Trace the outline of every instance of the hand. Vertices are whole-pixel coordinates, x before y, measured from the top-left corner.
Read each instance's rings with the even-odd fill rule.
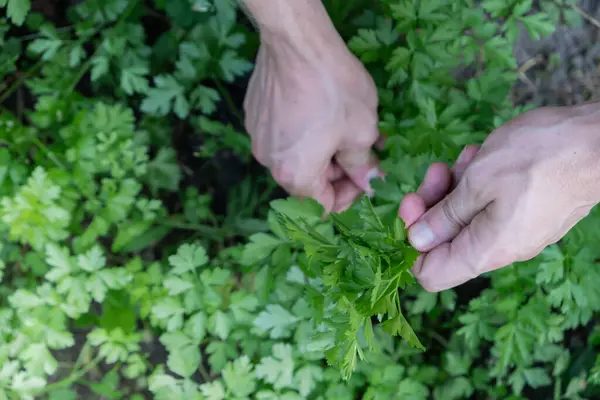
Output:
[[[245,101],[246,127],[251,137],[253,154],[260,163],[270,169],[275,180],[292,195],[313,198],[321,203],[327,211],[341,211],[349,207],[361,191],[370,191],[369,180],[379,175],[377,160],[372,151],[373,144],[378,140],[377,93],[373,80],[358,60],[349,52],[341,38],[332,37],[329,41],[320,36],[310,46],[311,38],[303,38],[302,45],[281,39],[273,40],[264,39],[260,49]]]
[[[479,149],[472,146],[465,148],[452,172],[443,164],[432,165],[417,193],[406,196],[400,207],[400,215],[409,227],[409,238],[414,247],[423,253],[413,268],[413,273],[426,290],[435,292],[455,287],[482,274],[514,263],[534,258],[547,246],[558,241],[600,201],[600,103],[573,107],[545,108],[525,113],[493,132]],[[456,187],[452,188],[452,173]]]

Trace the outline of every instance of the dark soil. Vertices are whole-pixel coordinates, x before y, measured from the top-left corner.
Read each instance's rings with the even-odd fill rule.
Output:
[[[558,27],[556,32],[550,37],[537,41],[532,40],[525,34],[519,39],[515,53],[518,64],[522,68],[521,80],[514,90],[514,98],[518,104],[535,104],[539,106],[549,105],[553,106],[572,105],[595,100],[600,98],[600,20],[600,3],[596,0],[580,0],[580,9],[593,21],[585,20],[583,25],[579,27]],[[559,56],[558,63],[553,63],[551,58]]]

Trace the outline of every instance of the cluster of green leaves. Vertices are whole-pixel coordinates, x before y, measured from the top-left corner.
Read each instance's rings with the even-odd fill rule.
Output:
[[[367,12],[355,20],[360,29],[349,41],[349,46],[369,68],[379,87],[382,119],[380,127],[387,137],[383,166],[387,174],[386,179],[375,183],[375,204],[384,214],[395,210],[405,193],[415,189],[426,167],[433,161],[452,162],[464,145],[481,142],[492,130],[534,105],[515,107],[510,100],[510,92],[517,78],[513,47],[523,28],[535,40],[550,34],[561,17],[573,24],[581,21],[571,2],[546,3],[544,9],[549,13],[532,12],[533,1],[482,1],[480,7],[473,1],[406,1],[382,1],[378,12]],[[439,295],[415,291],[398,280],[391,295],[396,296],[416,315],[411,318],[413,330],[403,332],[400,327],[411,327],[404,321],[391,333],[400,334],[411,342],[413,332],[425,336],[423,329],[440,330],[440,324],[451,331],[449,346],[442,356],[464,365],[449,371],[462,371],[455,379],[441,381],[434,392],[447,398],[469,397],[478,390],[499,397],[522,396],[526,387],[536,389],[553,385],[554,398],[579,398],[595,389],[584,386],[586,369],[575,372],[571,364],[593,356],[593,344],[586,349],[569,349],[564,342],[574,329],[589,326],[597,312],[597,255],[592,249],[597,230],[588,222],[571,232],[560,244],[547,249],[541,256],[529,262],[509,267],[488,277],[490,286],[471,300],[458,315],[445,313],[456,310],[456,292],[448,291]],[[317,321],[329,305],[333,313],[329,328],[337,333],[335,353],[327,359],[341,368],[346,377],[353,371],[358,354],[363,357],[357,330],[372,314],[377,314],[383,330],[390,326],[381,312],[375,312],[371,296],[380,279],[376,274],[379,259],[361,236],[374,237],[383,248],[393,232],[387,224],[375,225],[359,206],[360,222],[349,229],[343,218],[333,217],[337,234],[334,241],[294,215],[284,221],[286,233],[294,242],[301,243],[307,257],[305,273],[320,280],[326,289],[316,296],[312,287],[306,292],[309,299],[317,298]],[[403,252],[401,243],[382,251],[391,258],[396,250],[400,261],[412,262],[410,253]],[[361,335],[369,343],[370,319]],[[407,364],[423,362],[422,355],[414,355]],[[269,239],[258,235],[251,243],[255,245],[262,239],[268,245]],[[340,244],[350,243],[351,251],[344,251]],[[487,354],[491,357],[487,365],[480,362]],[[596,221],[596,212],[587,220]]]
[[[513,47],[521,26],[534,38],[548,35],[559,21],[578,22],[574,0],[542,2],[542,12],[533,11],[533,0],[438,0],[324,1],[334,23],[375,78],[381,99],[381,130],[388,138],[382,157],[387,180],[375,182],[376,196],[359,200],[349,211],[322,219],[322,208],[315,202],[292,199],[268,201],[272,182],[253,178],[232,189],[224,216],[214,212],[211,192],[189,184],[194,173],[174,145],[174,135],[198,136],[198,148],[187,149],[208,164],[224,150],[248,162],[251,144],[241,129],[237,82],[248,77],[257,42],[233,0],[79,1],[54,19],[30,11],[30,1],[0,0],[7,18],[1,20],[0,97],[5,106],[0,113],[0,341],[0,399],[76,399],[82,386],[97,398],[230,400],[255,399],[312,400],[467,399],[473,397],[525,399],[536,389],[542,398],[569,399],[595,398],[600,381],[599,332],[594,322],[600,310],[600,294],[598,210],[535,260],[506,268],[479,280],[484,289],[427,293],[416,284],[409,270],[418,254],[408,245],[396,211],[404,194],[415,189],[430,161],[453,161],[463,145],[482,141],[491,130],[525,110],[510,103],[510,91],[517,78]]]
[[[424,349],[414,332],[402,313],[398,288],[415,283],[409,271],[419,254],[407,243],[405,233],[397,216],[398,208],[384,207],[386,218],[382,219],[367,197],[351,209],[339,215],[330,214],[331,224],[321,224],[320,218],[325,210],[317,204],[308,205],[312,212],[308,219],[298,213],[303,207],[290,200],[284,203],[273,202],[272,206],[277,212],[281,227],[289,239],[303,248],[305,258],[304,271],[310,278],[317,279],[320,284],[311,288],[309,295],[314,309],[313,323],[324,325],[324,332],[318,336],[318,348],[325,353],[330,364],[340,367],[344,378],[348,379],[356,367],[359,360],[365,358],[362,344],[359,340],[359,333],[363,336],[369,349],[374,351],[375,345],[371,318],[377,317],[384,331],[394,335],[400,335],[414,347]],[[274,238],[263,234],[252,236],[253,243],[245,250],[251,253],[274,242]]]

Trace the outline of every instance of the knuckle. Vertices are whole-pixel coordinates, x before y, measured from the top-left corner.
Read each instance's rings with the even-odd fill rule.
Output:
[[[251,143],[251,150],[254,157],[258,163],[264,166],[267,166],[267,162],[263,148],[260,144],[258,140],[252,140]]]
[[[469,203],[466,207],[472,207],[476,205],[480,205],[486,203],[486,199],[490,197],[493,194],[488,192],[493,191],[497,185],[490,185],[488,176],[491,174],[485,172],[489,168],[475,159],[467,170],[457,186],[456,195],[460,197],[456,203],[464,204],[467,200]]]
[[[412,271],[415,277],[424,290],[430,293],[435,293],[440,292],[443,288],[442,289],[437,281],[427,274],[420,271]]]
[[[315,191],[315,180],[311,174],[299,166],[298,160],[293,160],[289,158],[282,161],[277,161],[271,169],[271,173],[275,181],[292,195],[301,196],[312,196]]]
[[[364,149],[369,148],[373,146],[376,140],[376,137],[374,137],[368,133],[364,132],[355,136],[353,139],[353,146],[359,149]]]
[[[373,146],[379,137],[378,126],[378,117],[376,113],[369,110],[365,110],[357,113],[357,119],[353,122],[351,127],[358,128],[357,134],[351,136],[351,143],[353,147],[364,148],[369,148]]]
[[[296,180],[295,176],[294,171],[287,162],[282,162],[276,164],[272,169],[272,173],[273,177],[281,186],[288,187],[294,187]]]
[[[445,217],[453,226],[457,231],[467,226],[468,222],[463,218],[460,215],[457,211],[455,204],[451,201],[444,201],[442,204],[442,211]]]

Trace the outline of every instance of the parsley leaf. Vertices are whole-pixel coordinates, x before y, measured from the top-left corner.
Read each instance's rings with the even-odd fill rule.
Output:
[[[20,26],[25,22],[25,18],[29,11],[31,6],[31,0],[0,0],[0,7],[7,7],[6,11],[7,15],[12,21],[15,24]]]

